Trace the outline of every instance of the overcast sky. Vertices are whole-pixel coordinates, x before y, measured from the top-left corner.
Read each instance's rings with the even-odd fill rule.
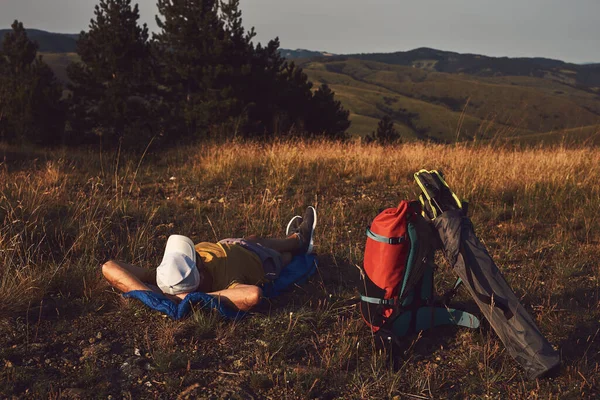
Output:
[[[357,0],[240,0],[245,27],[256,27],[258,41],[265,42],[278,35],[282,48],[320,50],[337,53],[388,52],[424,47],[497,56],[542,56],[573,62],[600,62],[600,0]],[[28,27],[58,32],[72,33],[87,29],[96,0],[0,0],[0,28],[8,28],[14,19],[19,19]],[[139,0],[142,19],[155,31],[156,0]]]

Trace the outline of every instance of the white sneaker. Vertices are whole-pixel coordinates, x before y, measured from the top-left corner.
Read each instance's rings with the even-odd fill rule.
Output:
[[[300,237],[301,243],[301,247],[300,254],[311,254],[313,251],[313,236],[314,232],[317,222],[317,216],[316,209],[310,205],[306,210],[301,224],[298,229],[298,233]]]
[[[299,227],[301,224],[303,219],[300,215],[296,215],[289,221],[286,227],[285,233],[286,237],[291,235],[292,234],[297,232]]]

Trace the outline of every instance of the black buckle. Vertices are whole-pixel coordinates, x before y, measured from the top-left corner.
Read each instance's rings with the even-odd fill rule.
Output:
[[[402,243],[405,239],[404,235],[403,237],[399,237],[391,238],[389,240],[389,244],[396,245]]]

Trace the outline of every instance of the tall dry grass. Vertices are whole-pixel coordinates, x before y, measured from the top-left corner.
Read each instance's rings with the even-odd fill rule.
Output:
[[[407,144],[394,147],[314,141],[301,142],[205,144],[140,156],[86,152],[41,152],[30,158],[10,148],[0,171],[0,315],[7,319],[19,315],[32,306],[58,296],[70,299],[70,304],[93,304],[92,311],[107,301],[107,288],[100,277],[99,264],[112,257],[149,267],[157,266],[167,235],[181,232],[196,241],[253,234],[282,235],[286,221],[310,204],[316,204],[319,215],[316,242],[320,269],[310,288],[295,294],[285,308],[229,326],[211,318],[196,316],[188,321],[200,341],[215,340],[222,352],[238,351],[255,369],[247,384],[259,392],[265,387],[306,398],[334,390],[340,396],[350,393],[359,398],[405,396],[442,397],[446,394],[520,398],[564,394],[575,396],[586,395],[599,380],[596,340],[576,343],[599,319],[600,267],[597,260],[600,255],[600,154],[596,149],[559,147],[523,149],[460,145]],[[426,357],[413,352],[425,339],[413,338],[401,364],[391,369],[387,356],[378,353],[355,308],[357,266],[362,262],[365,228],[382,207],[394,207],[400,199],[415,198],[417,191],[411,174],[422,168],[440,169],[455,192],[470,201],[470,212],[478,233],[549,339],[562,347],[568,368],[561,381],[522,385],[520,372],[505,354],[493,334],[460,331],[444,345],[426,349]],[[156,347],[148,350],[162,356],[159,370],[167,374],[171,352]],[[441,267],[436,280],[441,286],[452,282],[452,272]],[[249,347],[235,340],[241,336],[260,345]],[[170,346],[175,334],[173,329],[166,342]],[[180,352],[173,365],[183,363]]]

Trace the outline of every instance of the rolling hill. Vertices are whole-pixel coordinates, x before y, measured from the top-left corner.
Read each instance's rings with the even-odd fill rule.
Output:
[[[492,57],[482,55],[470,54],[463,54],[427,48],[418,48],[411,51],[388,53],[354,54],[334,56],[331,61],[342,61],[353,59],[378,62],[393,65],[408,66],[433,71],[451,73],[459,73],[485,77],[496,76],[528,76],[549,79],[572,85],[578,85],[582,88],[586,88],[596,91],[600,91],[600,64],[586,64],[582,65],[569,63],[557,60],[538,57],[528,58]]]
[[[482,70],[470,69],[471,73],[459,72],[439,72],[436,60],[413,60],[411,65],[403,65],[386,56],[379,61],[370,60],[367,55],[354,58],[350,56],[321,58],[306,61],[301,64],[311,80],[317,84],[324,83],[329,84],[345,107],[350,110],[352,122],[351,133],[363,136],[374,130],[378,120],[387,114],[394,119],[397,129],[405,140],[420,138],[446,142],[464,139],[486,139],[535,135],[543,133],[600,125],[600,98],[597,87],[589,87],[576,80],[559,79],[559,73],[543,74],[529,66],[529,75],[522,69],[512,66],[510,72],[516,75],[505,75],[499,70]],[[567,70],[565,66],[551,60],[547,62],[548,68],[561,68],[562,75],[579,74],[579,69]],[[517,65],[523,65],[522,61],[516,60]],[[594,75],[586,75],[591,80]]]

